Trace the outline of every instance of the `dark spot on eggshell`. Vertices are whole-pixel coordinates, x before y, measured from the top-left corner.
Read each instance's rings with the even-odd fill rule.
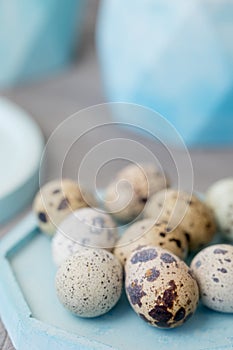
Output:
[[[209,229],[213,226],[212,225],[211,222],[207,222],[206,224],[206,228]]]
[[[231,259],[227,258],[225,258],[224,261],[229,262],[231,262]]]
[[[160,232],[160,236],[163,237],[167,236],[166,235],[164,232]]]
[[[213,253],[216,254],[221,254],[225,255],[228,251],[224,249],[218,248],[216,248]]]
[[[219,279],[215,277],[211,279],[216,283],[220,282],[219,281]]]
[[[227,270],[224,268],[218,268],[217,270],[222,273],[227,273]]]
[[[146,277],[147,281],[152,282],[156,280],[159,276],[160,275],[160,271],[158,270],[154,267],[152,268],[147,270],[145,274],[145,279]]]
[[[92,225],[90,227],[90,232],[94,234],[100,234],[105,226],[105,220],[101,217],[94,217],[92,221]],[[111,238],[112,234],[111,230],[108,230],[108,239]]]
[[[140,202],[144,204],[147,202],[148,198],[146,197],[142,197],[141,199],[140,197]]]
[[[171,312],[169,312],[165,306],[161,305],[157,305],[151,310],[150,310],[148,314],[156,321],[157,321],[156,324],[160,327],[165,328],[169,327],[168,324],[168,322],[172,317],[173,316]]]
[[[163,296],[158,296],[156,303],[160,305],[162,304],[164,306],[168,308],[172,308],[173,307],[173,303],[177,297],[177,291],[176,293],[177,287],[174,280],[170,280],[168,284],[170,286],[164,291]]]
[[[146,295],[146,294],[143,290],[142,286],[138,284],[138,280],[134,280],[126,289],[130,298],[131,303],[134,305],[136,305],[136,304],[140,307],[142,306],[141,299],[142,297]]]
[[[52,194],[56,194],[61,192],[61,190],[59,189],[55,189],[52,193]]]
[[[46,223],[47,221],[47,217],[46,213],[43,212],[39,212],[38,215],[39,220],[42,222]]]
[[[168,283],[172,290],[176,290],[177,287],[174,280],[170,280],[169,283]]]
[[[176,313],[174,317],[174,321],[178,322],[178,321],[182,320],[185,316],[186,313],[184,307],[181,307]]]
[[[169,307],[167,308],[171,308],[173,307],[173,303],[176,298],[177,298],[176,286],[174,281],[169,281],[170,287],[164,291],[162,299],[164,306]]]
[[[181,241],[179,239],[171,238],[168,240],[171,242],[175,242],[178,248],[181,248]]]
[[[162,253],[160,259],[165,263],[171,263],[176,262],[176,259],[168,253]]]
[[[131,263],[134,264],[138,263],[139,262],[146,262],[155,259],[158,255],[156,249],[152,248],[148,248],[150,249],[145,249],[141,251],[137,251],[133,256],[131,259]]]
[[[63,210],[67,208],[69,205],[69,200],[67,198],[63,198],[65,199],[62,199],[57,209],[59,210]]]
[[[190,234],[188,232],[184,232],[185,236],[187,240],[187,242],[190,242]]]
[[[197,262],[196,260],[195,267],[198,269],[202,264],[200,260],[199,259]]]

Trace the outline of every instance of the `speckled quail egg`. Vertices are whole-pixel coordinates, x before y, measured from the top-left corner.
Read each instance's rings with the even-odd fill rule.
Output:
[[[186,236],[189,241],[189,249],[193,251],[202,247],[211,241],[216,231],[216,226],[214,216],[212,210],[203,202],[194,195],[185,192],[172,189],[167,189],[159,192],[151,197],[144,212],[144,217],[148,218],[149,217],[154,218],[154,220],[167,220],[169,225],[175,226],[180,225],[185,232]]]
[[[132,224],[124,233],[121,237],[116,244],[114,251],[115,256],[124,264],[129,255],[140,246],[152,245],[153,246],[159,246],[172,252],[178,256],[183,259],[187,256],[188,250],[188,242],[183,229],[179,226],[173,229],[165,222],[156,222],[152,219],[143,219]]]
[[[154,326],[162,328],[173,328],[181,325],[190,318],[195,311],[198,303],[199,297],[198,285],[189,268],[185,263],[173,254],[161,248],[157,247],[148,246],[140,249],[132,253],[127,260],[125,267],[126,274],[125,285],[126,293],[130,303],[135,312],[145,321]]]
[[[120,263],[114,255],[102,249],[90,249],[86,248],[82,252],[71,256],[61,264],[56,275],[56,290],[58,298],[63,305],[74,314],[83,317],[95,317],[103,314],[107,312],[116,304],[120,297],[122,292],[122,277],[123,279],[122,267]]]
[[[74,181],[67,179],[63,179],[61,180],[56,180],[46,183],[40,190],[37,194],[34,201],[33,206],[33,210],[36,215],[38,220],[38,224],[41,230],[46,233],[51,235],[55,232],[56,228],[65,217],[73,210],[87,206],[87,205],[82,196],[81,191],[79,187]]]
[[[214,212],[215,217],[221,233],[228,240],[233,242],[233,178],[226,178],[228,179],[223,179],[213,184],[208,190],[206,194],[206,203],[211,207]]]
[[[106,211],[110,212],[117,220],[124,222],[129,222],[138,216],[143,210],[149,196],[168,186],[168,181],[163,173],[158,171],[157,167],[152,164],[130,164],[121,170],[117,175],[114,181],[107,187],[105,197],[105,205]]]
[[[225,244],[217,244],[208,247],[199,252],[194,258],[191,263],[191,268],[196,278],[198,283],[203,304],[212,309],[217,311],[231,313],[233,312],[233,292],[232,294],[233,286],[233,246]]]
[[[67,216],[58,227],[57,231],[52,240],[52,254],[55,264],[59,266],[67,257],[76,252],[80,252],[84,247],[101,248],[112,250],[118,237],[118,230],[115,223],[110,215],[93,208],[83,208],[75,211]]]

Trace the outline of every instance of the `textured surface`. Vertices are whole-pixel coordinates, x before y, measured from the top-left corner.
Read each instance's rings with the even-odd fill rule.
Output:
[[[215,215],[217,222],[218,226],[221,230],[221,234],[230,242],[233,242],[233,177],[227,178],[219,181],[213,184],[208,190],[206,196],[206,200],[207,204],[211,207]]]
[[[102,84],[98,65],[93,48],[93,40],[92,29],[88,29],[87,35],[92,42],[90,45],[90,40],[83,45],[84,52],[80,58],[78,64],[57,76],[31,85],[27,85],[6,91],[1,91],[1,94],[13,100],[33,115],[35,119],[41,127],[46,139],[50,135],[56,126],[68,116],[85,107],[105,101],[102,91]],[[233,149],[198,149],[191,150],[194,173],[194,186],[197,191],[205,191],[210,184],[223,177],[231,176],[233,172],[232,153],[233,155]],[[12,348],[9,338],[6,338],[6,332],[0,323],[0,349],[4,342],[3,350],[11,350]],[[2,236],[25,216],[25,211],[13,221],[0,229],[0,236]],[[60,144],[52,149],[50,155],[50,159],[56,160],[59,153],[59,149],[63,147],[63,139]],[[48,176],[51,180],[56,175],[54,172],[53,163],[48,168]],[[74,158],[69,160],[66,171],[67,176],[72,170]],[[162,149],[158,148],[158,153],[163,157],[165,164],[165,168],[168,161]],[[88,147],[91,140],[86,140],[81,147]],[[182,162],[182,152],[177,152],[180,162]],[[161,333],[161,341],[164,342],[164,333]],[[94,14],[94,11],[89,14],[91,21]],[[201,324],[206,324],[206,318],[204,317]],[[185,175],[186,169],[184,165],[183,170]],[[106,179],[103,179],[101,183],[105,183]],[[215,345],[213,341],[213,349]],[[184,182],[184,189],[186,185]]]
[[[3,302],[0,306],[4,320],[8,326],[9,331],[16,342],[18,350],[76,350],[80,346],[82,350],[103,350],[110,349],[124,350],[133,349],[138,350],[151,348],[151,344],[156,343],[161,350],[167,350],[169,343],[174,350],[186,349],[188,341],[190,350],[209,349],[229,349],[233,347],[232,328],[232,315],[214,312],[200,305],[192,318],[183,326],[170,331],[166,331],[150,327],[137,316],[130,307],[124,295],[113,309],[108,313],[98,318],[86,319],[75,317],[65,310],[56,298],[54,280],[56,269],[52,261],[50,250],[50,241],[45,235],[41,235],[35,228],[35,219],[31,216],[27,216],[7,238],[1,248],[0,292]],[[2,252],[8,250],[13,247],[8,259],[2,259]],[[40,258],[43,250],[43,259]]]
[[[63,74],[56,78],[37,84],[6,92],[4,94],[33,114],[41,127],[46,137],[48,137],[55,127],[64,119],[69,115],[80,109],[93,104],[99,103],[104,101],[100,91],[101,82],[98,67],[93,52],[89,52],[89,55],[84,56],[79,66],[73,68],[65,74]],[[197,149],[191,151],[191,157],[193,162],[194,172],[194,186],[196,190],[205,191],[211,183],[223,177],[230,176],[233,172],[233,166],[232,159],[233,149],[217,149],[207,150]],[[26,214],[23,213],[11,223],[4,227],[1,226],[0,235],[4,234],[20,220]],[[62,141],[60,145],[52,150],[50,156],[56,159],[59,152],[59,148],[62,147]],[[52,165],[48,170],[50,180],[55,176]],[[71,171],[73,164],[73,160],[71,159],[66,170],[67,174]],[[4,344],[6,350],[11,349],[9,339]],[[177,152],[180,160],[182,161],[182,153]],[[81,146],[84,147],[89,145],[89,140]],[[5,331],[0,337],[1,341],[5,335]],[[161,334],[161,341],[165,340],[163,334]],[[158,149],[158,152],[163,156],[162,150]],[[184,174],[187,170],[183,167]],[[205,323],[205,317],[202,322]]]
[[[124,222],[128,222],[138,217],[142,213],[148,197],[157,192],[167,187],[168,181],[163,173],[153,164],[142,164],[139,165],[131,164],[122,169],[116,176],[114,180],[106,190],[106,194],[105,198],[106,202],[105,206],[107,211],[111,213],[118,220]]]
[[[79,187],[74,181],[67,179],[63,179],[62,181],[59,179],[50,182],[41,187],[37,194],[33,203],[33,210],[37,217],[38,225],[42,231],[50,235],[54,234],[58,226],[65,218],[68,215],[74,210],[87,206],[82,196],[82,193]]]
[[[59,225],[56,233],[52,241],[52,253],[54,261],[58,266],[68,257],[75,252],[80,251],[85,247],[99,248],[103,248],[111,251],[115,244],[115,242],[118,238],[118,231],[115,224],[110,215],[100,212],[92,208],[83,208],[75,211],[63,220],[63,222]]]
[[[188,251],[188,241],[182,228],[178,226],[173,230],[164,222],[157,223],[152,219],[143,219],[145,220],[140,220],[134,223],[127,229],[119,240],[118,240],[116,248],[114,249],[114,253],[123,264],[125,263],[129,255],[136,249],[141,246],[147,245],[156,246],[160,246],[161,248],[169,250],[175,254],[182,259],[186,258]]]
[[[216,311],[233,313],[233,294],[232,296],[233,282],[232,278],[233,272],[233,246],[228,244],[216,244],[201,251],[195,256],[191,264],[191,268],[199,286],[203,304]]]
[[[123,270],[122,266],[116,257],[112,254],[102,249],[84,249],[81,253],[75,254],[71,256],[61,264],[56,275],[56,290],[58,298],[64,307],[76,315],[89,318],[96,317],[104,314],[111,310],[117,303],[122,293]]]
[[[125,286],[128,299],[135,312],[145,321],[153,326],[161,328],[171,328],[180,326],[190,319],[196,310],[199,300],[199,292],[197,283],[186,264],[170,252],[159,247],[147,246],[132,253],[127,260],[125,267],[126,278],[125,279]],[[185,344],[180,343],[182,350]],[[169,334],[168,335],[168,344],[170,343]]]
[[[167,220],[169,225],[174,226],[180,224],[189,242],[189,247],[190,251],[195,251],[212,240],[216,230],[215,220],[212,212],[206,204],[200,200],[193,193],[191,197],[189,192],[179,191],[173,189],[169,189],[166,191],[162,190],[153,196],[148,202],[148,212],[144,210],[148,217],[152,217],[155,219],[159,217],[160,220]]]
[[[3,350],[13,350],[14,348],[8,336],[3,324],[2,323],[0,319],[0,349]]]

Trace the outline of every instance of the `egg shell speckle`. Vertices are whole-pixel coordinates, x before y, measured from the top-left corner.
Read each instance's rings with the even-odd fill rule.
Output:
[[[212,309],[218,311],[232,313],[233,311],[233,246],[225,244],[217,244],[208,247],[199,252],[194,258],[191,263],[191,268],[198,282],[198,283],[203,304]]]
[[[213,184],[208,190],[206,194],[206,202],[212,209],[214,213],[218,226],[223,237],[224,237],[233,243],[233,178],[226,178],[228,179],[223,179]]]
[[[145,219],[136,222],[129,227],[118,241],[114,250],[115,257],[116,255],[123,265],[124,264],[129,255],[140,246],[152,245],[153,246],[159,246],[172,252],[178,256],[183,259],[187,256],[188,248],[188,242],[184,231],[179,226],[174,229],[168,226],[166,222],[156,222],[152,219]]]
[[[56,275],[56,290],[58,298],[65,307],[74,314],[83,317],[94,317],[99,316],[107,312],[116,304],[120,297],[122,292],[122,280],[123,276],[122,267],[120,263],[114,255],[102,249],[88,249],[86,248],[80,253],[75,254],[68,258],[59,268]]]
[[[168,181],[165,175],[153,164],[146,163],[144,164],[130,164],[118,172],[114,181],[106,188],[105,203],[106,211],[110,212],[118,220],[125,222],[129,222],[138,216],[143,210],[148,198],[154,193],[168,186]]]
[[[194,195],[191,195],[183,191],[179,191],[172,189],[166,189],[168,190],[163,190],[157,193],[150,198],[144,212],[144,218],[152,218],[155,220],[167,220],[169,224],[174,227],[180,225],[185,232],[186,236],[189,241],[189,249],[194,251],[209,243],[213,238],[216,231],[216,224],[212,210],[203,202]]]
[[[77,252],[81,252],[84,247],[99,248],[103,248],[111,251],[118,237],[118,231],[115,223],[109,215],[92,208],[83,208],[73,212],[65,218],[59,226],[56,233],[53,238],[51,246],[52,248],[52,254],[55,264],[59,266],[67,257]]]
[[[47,183],[43,186],[37,194],[34,200],[33,205],[33,210],[37,217],[38,225],[42,231],[52,236],[56,230],[56,228],[65,217],[73,210],[84,207],[88,206],[84,200],[82,196],[81,191],[78,185],[73,181],[69,179],[63,179],[61,180],[55,180]]]
[[[145,321],[151,325],[161,328],[173,328],[181,325],[189,319],[195,311],[199,300],[199,293],[197,283],[192,274],[189,268],[186,264],[173,254],[161,248],[149,246],[133,252],[127,260],[125,267],[126,276],[125,285],[127,296],[134,311]]]
[[[145,321],[154,326],[161,328],[173,328],[181,325],[189,319],[195,311],[199,300],[199,293],[197,283],[187,265],[175,255],[164,249],[157,247],[148,246],[140,249],[131,254],[126,263],[125,268],[126,275],[125,284],[126,293],[130,303],[136,313]]]

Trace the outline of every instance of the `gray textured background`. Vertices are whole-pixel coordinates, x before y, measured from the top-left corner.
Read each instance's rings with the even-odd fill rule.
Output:
[[[80,51],[79,57],[73,65],[56,76],[48,78],[40,82],[26,85],[6,91],[2,91],[1,95],[5,96],[17,103],[30,113],[38,123],[47,139],[58,124],[72,114],[86,107],[103,102],[105,102],[102,86],[100,73],[94,45],[94,31],[95,19],[98,1],[92,0],[86,21],[84,39]],[[199,191],[205,191],[208,186],[214,181],[220,178],[233,175],[233,149],[196,149],[190,151],[193,164],[194,174],[194,188]],[[0,349],[5,350],[14,349],[1,322],[0,323]],[[22,218],[29,209],[24,212],[15,219],[0,229],[0,236],[2,236]],[[62,144],[51,149],[51,157],[56,157]],[[68,166],[72,167],[74,159],[70,159]],[[178,152],[177,156],[182,160],[183,155]],[[182,171],[185,175],[186,168],[184,163]],[[49,177],[53,176],[52,169],[50,169]],[[89,145],[82,144],[84,148]]]

